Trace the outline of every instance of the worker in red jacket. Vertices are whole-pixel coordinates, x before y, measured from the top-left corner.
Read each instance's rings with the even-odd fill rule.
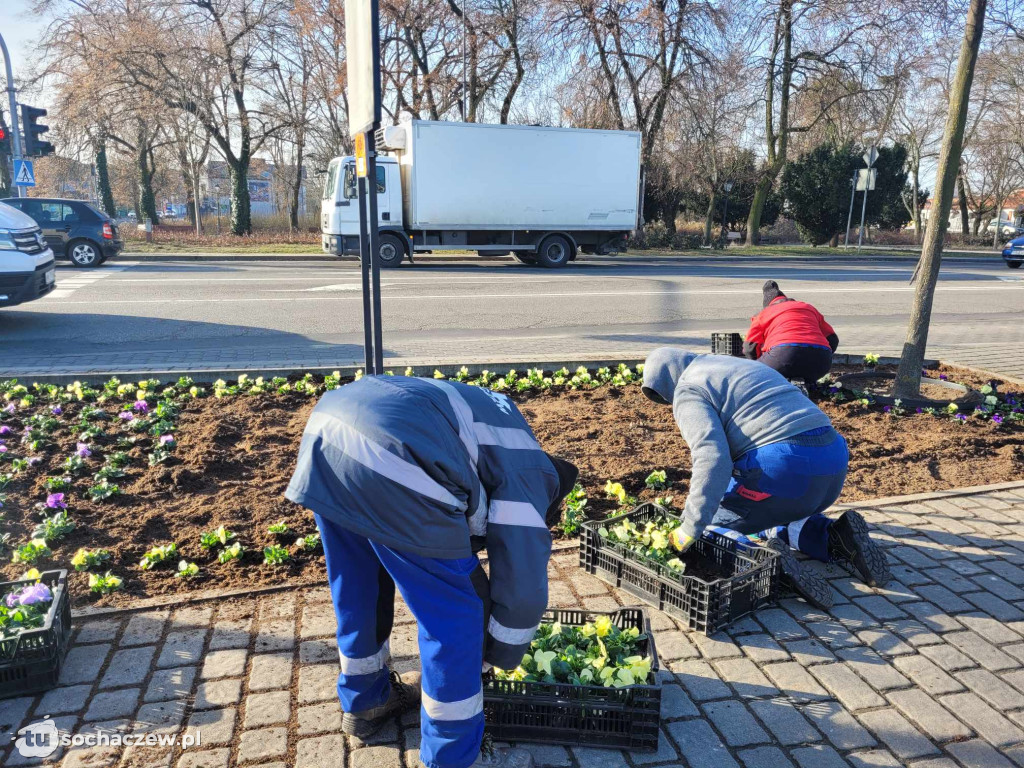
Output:
[[[789,379],[802,379],[810,385],[829,372],[833,355],[839,344],[838,335],[816,308],[808,303],[788,298],[773,279],[763,285],[763,310],[752,318],[743,349],[745,357],[763,362]]]

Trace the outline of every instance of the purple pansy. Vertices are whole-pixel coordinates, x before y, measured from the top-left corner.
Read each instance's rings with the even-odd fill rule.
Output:
[[[0,425],[0,435],[5,435],[13,433],[10,427],[6,425],[2,425],[1,427]]]
[[[953,418],[957,420],[962,422],[967,421],[967,417],[968,418],[965,414],[959,413],[960,414],[956,414]]]
[[[76,446],[76,455],[82,458],[88,458],[92,453],[87,443],[82,442],[78,442]]]
[[[888,414],[892,411],[892,407],[887,405],[883,407],[883,409],[884,413]]]
[[[66,509],[67,505],[65,501],[65,493],[53,493],[48,495],[46,502],[46,507],[53,509]]]
[[[51,412],[53,416],[58,416],[62,415],[63,411],[62,407],[59,405],[53,405],[51,408]]]
[[[130,411],[123,411],[118,414],[118,417],[123,421],[129,421],[134,418],[134,414]]]
[[[998,425],[1000,425],[1003,423],[1004,419],[1002,415],[998,413],[992,415],[992,422]]]
[[[161,435],[159,441],[160,445],[167,445],[175,443],[175,437],[170,434]]]
[[[137,412],[144,413],[148,412],[149,408],[147,401],[141,399],[136,401],[133,405],[133,409]]]
[[[8,608],[12,608],[18,605],[28,606],[51,601],[53,597],[51,590],[47,585],[41,583],[37,583],[28,586],[19,591],[8,594],[5,601]]]
[[[14,403],[10,403],[10,404],[6,406],[3,410],[8,414],[12,414],[16,412],[16,407]]]
[[[37,456],[35,457],[29,457],[27,460],[29,466],[35,466],[41,463],[42,458]]]

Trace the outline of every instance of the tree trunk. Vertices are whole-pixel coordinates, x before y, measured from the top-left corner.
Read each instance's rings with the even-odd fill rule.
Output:
[[[230,165],[230,171],[232,188],[231,197],[231,227],[233,235],[248,235],[252,233],[251,210],[251,203],[248,185],[249,155],[245,155],[244,160],[240,158]]]
[[[996,222],[994,230],[992,244],[994,248],[998,248],[1001,226],[1001,213],[1004,201],[1001,199],[997,201],[995,216]]]
[[[710,246],[712,242],[713,219],[716,202],[716,196],[713,190],[709,197],[709,202],[705,218],[703,242],[705,246]]]
[[[110,181],[105,139],[101,139],[96,143],[95,162],[97,178],[98,191],[101,205],[105,213],[112,217],[116,217],[116,206],[113,197]]]
[[[149,218],[155,226],[159,222],[153,186],[154,169],[151,164],[148,147],[142,146],[140,141],[140,147],[137,153],[137,165],[140,193],[141,214],[143,219]]]
[[[772,186],[773,178],[762,177],[755,190],[747,223],[747,235],[746,242],[747,246],[757,245],[759,242],[761,219],[764,206]]]
[[[921,214],[921,209],[919,201],[919,165],[915,165],[912,178],[913,202],[913,212],[915,239],[915,245],[921,245],[921,231],[922,227]]]
[[[292,190],[292,197],[290,205],[289,219],[291,228],[297,232],[299,228],[299,212],[301,191],[303,180],[304,136],[300,135],[297,139],[296,154],[296,164],[294,186]]]
[[[961,223],[961,242],[966,243],[970,232],[969,210],[967,201],[966,186],[963,178],[962,173],[959,169],[956,180],[957,186],[957,192]],[[933,198],[933,212],[935,208],[935,202]]]
[[[192,174],[193,183],[192,186],[192,203],[195,213],[195,224],[197,237],[203,235],[203,229],[200,188],[197,169]]]
[[[922,364],[924,360],[935,289],[941,264],[943,244],[955,186],[957,181],[969,103],[970,92],[982,36],[987,0],[971,0],[950,100],[938,162],[936,192],[933,201],[933,214],[929,219],[919,264],[919,272],[907,335],[897,375],[894,392],[897,399],[919,396]]]

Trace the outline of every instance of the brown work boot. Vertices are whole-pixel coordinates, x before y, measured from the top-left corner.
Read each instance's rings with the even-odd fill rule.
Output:
[[[419,705],[421,694],[419,686],[405,682],[395,671],[389,672],[390,692],[388,699],[382,704],[374,708],[357,712],[345,712],[342,721],[342,730],[345,734],[364,739],[374,734],[390,720]],[[419,675],[416,673],[407,673],[407,677],[413,679]]]

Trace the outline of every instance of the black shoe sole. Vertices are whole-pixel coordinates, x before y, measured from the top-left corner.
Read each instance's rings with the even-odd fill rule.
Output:
[[[885,587],[892,578],[886,555],[882,549],[871,540],[867,523],[858,512],[849,509],[834,525],[846,524],[854,544],[854,552],[844,551],[838,553],[852,564],[866,585],[873,587]]]
[[[390,721],[397,717],[402,713],[394,712],[372,720],[362,719],[347,713],[343,714],[341,730],[347,735],[356,737],[362,739],[368,738],[376,733]]]
[[[834,596],[833,591],[827,580],[803,568],[794,555],[790,547],[780,540],[772,539],[765,545],[778,554],[780,562],[780,569],[786,582],[798,594],[814,606],[823,610],[830,610],[834,603]]]

